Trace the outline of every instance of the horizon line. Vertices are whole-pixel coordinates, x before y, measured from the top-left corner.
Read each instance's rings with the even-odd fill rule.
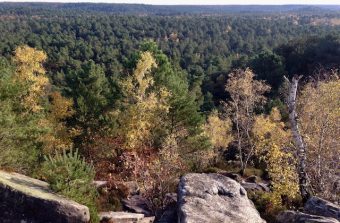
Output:
[[[75,0],[67,1],[69,0],[51,1],[46,1],[42,0],[34,1],[17,0],[11,1],[6,0],[4,1],[0,0],[0,3],[32,3],[55,4],[61,3],[64,4],[80,4],[84,3],[93,4],[115,4],[136,5],[140,5],[161,6],[340,6],[340,2],[339,4],[324,4],[320,3],[320,4],[316,3],[312,4],[290,3],[286,4],[260,4],[262,3],[256,4],[158,4],[144,3],[116,2],[109,2],[104,0],[104,1],[97,2],[91,1],[81,1]]]

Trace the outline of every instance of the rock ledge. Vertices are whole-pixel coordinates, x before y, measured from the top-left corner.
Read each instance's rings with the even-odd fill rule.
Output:
[[[65,198],[54,193],[49,189],[49,185],[45,182],[38,180],[16,173],[8,173],[0,170],[0,214],[1,212],[0,222],[5,223],[21,222],[36,223],[66,223],[64,222],[73,223],[87,223],[90,219],[89,211],[87,207]]]

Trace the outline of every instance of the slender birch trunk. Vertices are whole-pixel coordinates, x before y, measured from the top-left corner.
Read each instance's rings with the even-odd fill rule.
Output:
[[[287,101],[289,113],[289,117],[290,123],[295,145],[297,147],[298,165],[298,172],[300,192],[303,200],[305,202],[310,197],[310,193],[308,189],[308,185],[307,178],[305,160],[306,162],[306,147],[304,143],[303,139],[300,133],[298,123],[298,116],[296,110],[296,102],[298,83],[302,76],[294,76],[291,82],[287,79],[290,84],[289,91],[288,99]]]

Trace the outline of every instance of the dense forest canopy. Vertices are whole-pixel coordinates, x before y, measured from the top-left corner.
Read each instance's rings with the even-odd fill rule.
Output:
[[[291,80],[298,76],[300,80],[297,110],[301,117],[301,134],[306,138],[307,152],[307,171],[313,181],[310,186],[313,193],[334,201],[340,189],[336,187],[336,168],[339,156],[337,125],[339,110],[331,108],[339,107],[340,33],[340,6],[317,6],[294,5],[278,6],[163,6],[116,4],[0,3],[0,168],[17,171],[48,180],[54,190],[89,206],[94,217],[97,210],[121,209],[119,199],[126,197],[126,188],[115,182],[136,181],[141,187],[141,195],[150,200],[150,209],[155,213],[166,206],[166,193],[173,192],[179,176],[189,171],[235,170],[245,176],[256,173],[270,183],[270,193],[254,194],[256,206],[265,209],[260,213],[270,220],[279,210],[298,206],[299,196],[296,149],[288,121],[289,110],[285,104],[289,85],[284,79]],[[111,188],[98,204],[94,202],[97,195],[90,183],[94,178],[109,181]]]
[[[220,98],[219,92],[213,92],[215,87],[213,83],[216,76],[222,78],[221,74],[226,74],[233,68],[249,66],[254,69],[259,78],[268,80],[276,88],[280,81],[276,82],[277,78],[299,72],[310,75],[317,67],[337,68],[339,56],[339,19],[340,14],[336,7],[319,6],[317,10],[303,6],[268,6],[264,7],[254,6],[224,6],[226,12],[220,15],[215,15],[209,11],[210,7],[203,7],[207,15],[202,17],[184,6],[178,6],[178,10],[183,10],[190,14],[184,15],[176,12],[177,16],[168,16],[156,8],[160,16],[144,15],[139,15],[139,7],[154,8],[148,5],[92,4],[75,4],[1,3],[0,8],[1,13],[0,30],[0,54],[8,58],[18,45],[27,44],[32,47],[44,50],[49,55],[46,66],[53,83],[59,87],[66,87],[65,78],[72,69],[77,69],[90,60],[103,67],[106,75],[115,78],[121,74],[123,69],[127,67],[143,40],[153,40],[175,65],[185,70],[191,87],[203,84],[203,94],[212,93],[217,103]],[[108,11],[120,10],[120,7],[127,8],[132,11],[127,15],[117,15]],[[268,74],[263,65],[268,63],[272,66],[279,66],[273,74]],[[246,7],[251,13],[244,13],[230,14],[228,10],[238,12],[243,11]],[[268,8],[271,13],[258,13]],[[73,11],[63,10],[70,7]],[[303,63],[294,64],[302,59]],[[281,13],[273,13],[277,9]]]

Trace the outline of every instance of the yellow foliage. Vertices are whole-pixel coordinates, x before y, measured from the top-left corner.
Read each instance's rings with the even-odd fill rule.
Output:
[[[20,46],[15,51],[12,59],[16,66],[15,72],[10,77],[10,83],[18,86],[18,90],[14,96],[19,99],[13,106],[14,110],[11,111],[11,117],[13,112],[14,117],[19,117],[9,121],[10,126],[15,126],[17,130],[20,134],[11,139],[17,150],[20,150],[18,154],[25,154],[28,156],[21,155],[19,159],[30,159],[27,163],[37,164],[39,157],[42,153],[48,154],[55,153],[59,150],[67,149],[71,149],[73,145],[73,137],[78,133],[76,129],[69,129],[66,125],[65,120],[73,114],[73,105],[72,100],[66,99],[58,92],[51,92],[51,87],[43,65],[44,62],[47,58],[46,54],[42,51],[37,50],[28,46]],[[7,150],[13,149],[9,147]]]
[[[20,46],[15,51],[14,61],[17,66],[15,78],[18,82],[27,84],[28,88],[28,92],[23,96],[22,101],[23,106],[29,111],[35,112],[43,109],[40,103],[41,97],[45,94],[44,89],[49,85],[49,81],[45,74],[45,70],[42,64],[47,58],[46,54],[43,52],[27,46]]]
[[[69,99],[62,96],[60,92],[53,92],[50,94],[51,100],[51,107],[50,112],[52,117],[57,120],[62,120],[66,118],[71,117],[74,113],[73,107],[73,103],[72,99]]]
[[[122,89],[126,99],[125,103],[126,109],[119,114],[119,120],[121,124],[121,133],[125,141],[126,148],[132,149],[136,148],[145,142],[151,141],[153,131],[162,125],[164,116],[168,113],[169,109],[168,98],[169,100],[170,92],[165,88],[161,88],[156,91],[151,90],[154,82],[150,71],[157,66],[155,60],[150,52],[144,52],[141,56],[141,58],[138,62],[136,68],[131,76],[121,82]]]
[[[254,80],[254,74],[251,69],[247,68],[246,70],[237,70],[230,74],[227,85],[226,84],[226,89],[230,95],[234,103],[239,103],[250,107],[255,105],[253,104],[260,103],[265,101],[264,93],[270,90],[270,87],[264,83],[260,81]]]
[[[47,130],[47,133],[39,137],[39,141],[43,144],[44,153],[53,153],[66,149],[72,148],[73,144],[72,139],[77,133],[77,130],[66,128],[65,119],[73,115],[74,112],[72,108],[73,104],[72,100],[64,98],[59,92],[54,92],[50,93],[47,88],[50,84],[43,66],[43,63],[47,58],[46,54],[42,51],[37,50],[28,46],[20,46],[15,50],[15,54],[13,59],[16,64],[16,70],[14,78],[16,82],[27,86],[27,92],[23,92],[21,97],[23,106],[27,112],[31,112],[35,113],[40,112],[43,114],[38,122],[40,127]],[[49,109],[46,109],[47,106],[43,106],[43,99],[47,99],[49,95],[51,101]]]
[[[255,108],[262,105],[266,100],[264,93],[270,90],[270,86],[266,85],[263,81],[259,81],[254,79],[254,73],[248,68],[245,70],[238,69],[229,74],[229,78],[227,83],[225,87],[230,96],[230,100],[226,103],[225,109],[230,115],[235,126],[236,130],[236,134],[237,146],[239,153],[239,157],[241,165],[241,174],[243,174],[246,168],[248,162],[253,155],[254,147],[255,146],[251,136],[251,130],[253,126],[255,117]]]
[[[51,104],[48,116],[43,120],[42,120],[40,124],[51,129],[53,131],[50,131],[46,134],[41,137],[41,142],[42,140],[44,149],[44,153],[49,154],[64,150],[65,149],[69,149],[73,147],[73,143],[72,138],[80,133],[75,129],[68,129],[65,123],[65,119],[71,117],[74,113],[73,107],[73,103],[72,99],[68,99],[64,97],[58,92],[52,92],[50,95],[51,100]]]
[[[255,138],[256,154],[266,162],[267,170],[272,181],[272,188],[273,192],[270,198],[272,203],[277,206],[283,205],[282,204],[281,196],[286,196],[292,199],[296,198],[299,190],[295,168],[295,160],[293,154],[286,148],[289,147],[291,140],[291,133],[285,130],[285,125],[281,121],[281,117],[277,108],[273,108],[270,115],[268,116],[261,115],[256,117],[254,126],[252,131]]]
[[[204,126],[204,131],[206,135],[210,138],[211,142],[214,147],[227,147],[229,143],[233,140],[232,131],[232,123],[230,119],[229,118],[223,119],[220,118],[218,113],[217,111],[213,111],[209,116],[207,120],[207,122]]]
[[[134,74],[130,76],[125,80],[121,82],[122,88],[124,89],[124,93],[131,99],[138,101],[143,100],[144,96],[145,98],[146,91],[149,87],[153,85],[153,79],[151,75],[150,77],[150,73],[152,69],[157,67],[156,61],[155,60],[150,52],[144,52],[141,56],[133,73]]]
[[[314,193],[329,200],[336,200],[339,195],[339,189],[337,193],[334,192],[334,187],[337,183],[338,170],[340,159],[339,135],[340,105],[340,80],[337,74],[335,72],[333,78],[329,81],[324,81],[317,83],[309,83],[304,87],[298,100],[299,118],[302,134],[307,147],[307,155],[306,168]]]

